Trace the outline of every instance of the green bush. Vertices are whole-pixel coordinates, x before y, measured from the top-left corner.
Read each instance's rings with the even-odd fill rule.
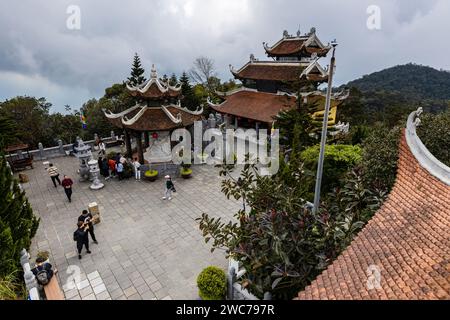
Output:
[[[429,113],[421,115],[421,124],[418,128],[418,135],[427,148],[435,157],[448,166],[450,166],[450,110],[448,111],[437,115],[429,114]]]
[[[399,127],[389,128],[380,126],[375,128],[363,142],[363,150],[362,155],[363,159],[362,163],[363,173],[363,180],[368,189],[376,189],[390,191],[395,181],[397,169],[398,153],[398,148],[401,130]]]
[[[339,186],[340,180],[348,171],[361,161],[361,149],[359,146],[345,145],[327,145],[325,149],[324,162],[322,180],[322,192],[325,193],[331,191],[334,187]],[[319,145],[306,148],[300,155],[300,156],[306,168],[315,173],[316,173],[320,149]]]
[[[197,278],[197,285],[199,289],[199,296],[204,300],[224,300],[226,293],[226,284],[227,286],[226,276],[225,272],[221,269],[217,267],[213,266],[209,266],[202,271]]]

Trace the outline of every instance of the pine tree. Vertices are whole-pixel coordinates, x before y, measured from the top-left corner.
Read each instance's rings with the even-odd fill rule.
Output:
[[[144,68],[141,66],[141,62],[139,57],[137,53],[135,53],[131,72],[131,76],[128,79],[130,85],[135,86],[139,85],[145,82],[146,78],[143,76],[145,72]]]
[[[172,86],[176,86],[178,84],[178,80],[175,74],[176,73],[173,73],[170,78],[169,80],[169,84]]]
[[[7,275],[16,270],[18,266],[20,257],[20,252],[23,248],[28,249],[31,243],[31,239],[35,234],[39,225],[39,221],[33,213],[32,209],[25,195],[25,192],[21,190],[16,179],[12,175],[9,167],[4,156],[0,156],[0,193],[2,196],[2,201],[0,201],[0,277]]]
[[[181,92],[183,97],[181,103],[182,106],[191,110],[195,110],[198,106],[200,104],[199,100],[195,95],[195,93],[189,81],[189,76],[185,73],[187,72],[183,72],[182,76],[180,78],[181,88]]]

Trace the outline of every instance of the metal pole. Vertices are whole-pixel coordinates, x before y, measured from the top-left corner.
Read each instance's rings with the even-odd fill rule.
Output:
[[[337,44],[333,44],[333,49],[331,61],[329,69],[329,73],[328,84],[325,107],[321,139],[320,151],[319,156],[316,179],[313,211],[315,214],[318,210],[320,201],[320,195],[323,166],[325,149],[327,135],[327,131],[328,119],[330,107],[332,86],[332,82],[334,70],[335,60],[335,48]]]

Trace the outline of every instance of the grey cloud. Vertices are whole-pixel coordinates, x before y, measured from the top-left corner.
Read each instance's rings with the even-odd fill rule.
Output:
[[[156,64],[159,74],[179,73],[190,68],[195,57],[202,55],[214,58],[219,76],[225,79],[231,78],[227,64],[239,67],[248,61],[249,54],[253,53],[261,59],[266,59],[262,46],[263,41],[273,43],[280,39],[283,29],[295,34],[300,24],[301,32],[307,32],[313,25],[317,28],[319,36],[325,43],[337,37],[339,44],[337,53],[338,63],[336,79],[339,84],[373,71],[392,65],[411,61],[449,69],[450,62],[449,51],[450,45],[445,42],[450,6],[445,0],[424,0],[402,1],[381,0],[311,1],[268,0],[204,1],[199,0],[113,1],[101,0],[93,1],[85,0],[39,1],[24,0],[1,2],[0,10],[0,99],[5,99],[15,95],[27,93],[39,96],[47,94],[47,98],[61,111],[65,103],[78,107],[81,102],[93,97],[99,97],[110,84],[124,80],[128,75],[133,53],[139,52],[148,74],[152,63]],[[382,10],[382,30],[372,32],[366,28],[366,7],[372,4],[379,5]],[[81,30],[73,31],[66,29],[66,7],[73,4],[81,7]],[[431,53],[426,43],[439,43],[440,49]],[[14,80],[7,76],[15,74]],[[324,58],[321,64],[328,64]]]

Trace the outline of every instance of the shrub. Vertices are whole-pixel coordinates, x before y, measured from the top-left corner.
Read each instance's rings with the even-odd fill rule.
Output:
[[[20,277],[18,277],[18,271],[16,270],[10,274],[0,277],[0,300],[16,300],[22,298],[22,299],[26,297],[26,290],[23,283],[21,281]]]
[[[427,148],[435,157],[448,166],[450,166],[450,110],[448,111],[437,115],[429,114],[423,114],[421,117],[421,124],[418,128],[418,135]]]
[[[398,154],[398,148],[401,130],[398,126],[391,129],[384,127],[376,127],[363,142],[363,150],[362,155],[363,159],[362,163],[363,173],[363,178],[364,182],[368,188],[390,191],[395,181],[397,168]]]
[[[197,285],[199,289],[199,293],[200,297],[204,300],[224,300],[226,293],[226,285],[227,285],[225,272],[221,269],[217,267],[213,266],[209,266],[202,271],[197,278]]]
[[[338,186],[340,180],[348,171],[361,161],[361,149],[359,146],[345,145],[327,145],[325,149],[324,162],[322,180],[322,190],[324,193],[330,191],[334,187]],[[305,167],[315,173],[317,170],[317,166],[320,149],[320,145],[309,147],[300,153],[301,160],[304,161]]]

